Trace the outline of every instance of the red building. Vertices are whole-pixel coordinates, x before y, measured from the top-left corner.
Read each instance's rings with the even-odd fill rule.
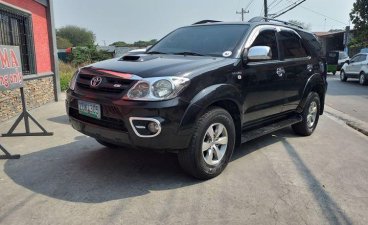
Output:
[[[53,0],[0,0],[0,45],[15,45],[20,47],[22,66],[24,77],[25,90],[28,106],[32,108],[37,107],[48,102],[57,101],[59,96],[60,90],[57,62],[57,56],[55,36],[55,31],[53,19]],[[0,120],[4,120],[17,114],[20,110],[19,90],[14,90],[0,92]]]

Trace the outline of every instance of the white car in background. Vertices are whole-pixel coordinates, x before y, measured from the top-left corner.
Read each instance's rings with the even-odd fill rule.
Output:
[[[347,53],[343,51],[339,51],[339,56],[337,68],[338,71],[341,71],[342,67],[346,62],[350,60],[350,58],[347,54]]]
[[[349,78],[358,78],[361,85],[366,85],[368,82],[368,53],[359,53],[351,58],[348,62],[344,64],[341,70],[340,75],[340,80],[344,82]]]

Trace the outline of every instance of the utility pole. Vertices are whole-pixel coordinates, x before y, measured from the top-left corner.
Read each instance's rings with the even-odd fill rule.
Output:
[[[268,5],[267,0],[264,0],[264,17],[267,18],[268,16]]]
[[[244,14],[249,13],[249,10],[246,11],[243,7],[241,10],[241,12],[238,12],[237,10],[236,14],[241,14],[242,16],[242,21],[244,21]]]

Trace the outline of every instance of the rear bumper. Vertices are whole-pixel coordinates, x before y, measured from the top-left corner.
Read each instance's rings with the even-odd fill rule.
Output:
[[[188,104],[177,99],[161,102],[134,102],[122,100],[118,100],[114,101],[105,99],[87,99],[72,92],[67,91],[66,107],[70,122],[73,128],[82,133],[97,139],[123,146],[130,146],[136,148],[143,148],[161,150],[176,150],[188,148],[191,138],[191,128],[184,129],[180,128],[180,123]],[[149,137],[141,137],[135,132],[129,119],[134,117],[151,118],[160,122],[161,128],[159,135]],[[78,100],[87,101],[102,105],[102,116],[101,120],[91,118],[78,114]]]

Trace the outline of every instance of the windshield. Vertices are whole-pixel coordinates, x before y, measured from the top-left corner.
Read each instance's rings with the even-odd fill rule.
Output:
[[[238,25],[221,25],[199,26],[184,27],[178,29],[171,33],[154,46],[148,51],[148,54],[160,53],[161,54],[173,54],[214,56],[227,57],[231,56],[237,45],[242,39],[249,28],[250,25],[240,24]]]

